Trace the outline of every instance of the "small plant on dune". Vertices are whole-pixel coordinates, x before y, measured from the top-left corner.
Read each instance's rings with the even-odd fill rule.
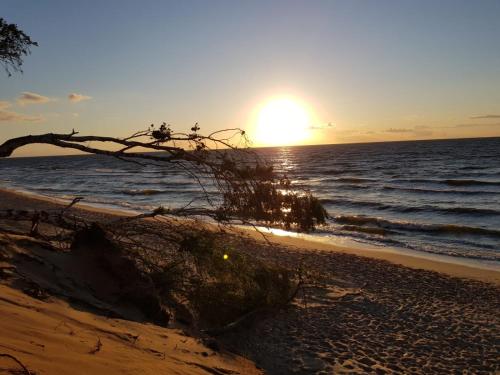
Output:
[[[261,310],[283,307],[288,303],[293,295],[297,285],[291,272],[283,268],[261,262],[242,253],[235,245],[227,244],[217,233],[203,232],[189,234],[189,247],[185,248],[191,256],[195,271],[191,278],[192,282],[186,293],[186,297],[192,309],[197,316],[200,325],[205,328],[221,328],[248,314]]]

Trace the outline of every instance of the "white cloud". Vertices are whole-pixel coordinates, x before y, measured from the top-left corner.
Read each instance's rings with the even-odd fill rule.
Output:
[[[17,100],[17,101],[20,105],[35,104],[42,104],[52,101],[54,100],[50,98],[36,93],[30,92],[22,92],[22,93]]]
[[[74,103],[92,99],[92,97],[81,94],[76,93],[72,93],[68,95],[68,100]]]
[[[485,115],[481,115],[471,116],[470,119],[500,119],[500,115],[498,114],[487,114]]]

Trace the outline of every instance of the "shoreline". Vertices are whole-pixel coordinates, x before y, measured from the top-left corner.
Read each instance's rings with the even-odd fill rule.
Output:
[[[342,240],[348,245],[331,243],[321,239],[309,238],[313,236],[278,230],[269,230],[265,228],[261,228],[270,242],[279,245],[283,245],[308,251],[334,252],[348,254],[385,261],[410,268],[437,272],[456,277],[478,280],[500,285],[500,266],[484,264],[474,260],[434,254],[411,250],[387,247],[379,248],[357,243],[348,239]],[[50,204],[63,205],[71,201],[60,198],[48,196],[30,192],[11,189],[0,187],[0,195],[5,197],[10,194],[19,198],[45,202]],[[92,213],[97,213],[118,216],[130,216],[140,212],[131,210],[111,208],[88,204],[84,201],[76,206],[78,209]],[[254,239],[263,241],[262,234],[249,227],[235,226],[233,231],[248,235]],[[409,251],[413,254],[404,254]]]

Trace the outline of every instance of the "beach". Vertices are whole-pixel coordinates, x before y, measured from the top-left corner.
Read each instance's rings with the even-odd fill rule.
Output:
[[[248,236],[238,251],[268,263],[294,269],[300,267],[307,275],[307,282],[288,308],[264,312],[242,327],[214,337],[221,352],[204,347],[207,337],[190,330],[179,330],[179,325],[163,327],[120,319],[103,318],[102,314],[75,302],[63,294],[64,277],[42,277],[31,264],[38,261],[57,265],[54,255],[27,238],[14,234],[23,229],[3,223],[2,262],[2,276],[1,312],[2,320],[3,352],[13,355],[36,373],[70,372],[77,373],[121,373],[123,361],[134,361],[137,367],[127,367],[130,373],[154,373],[162,368],[177,373],[247,374],[263,372],[270,374],[393,373],[466,373],[483,374],[494,373],[498,368],[499,336],[500,278],[499,272],[387,252],[339,247],[301,239],[266,235],[272,246],[268,246],[259,234],[238,229],[228,236]],[[1,190],[0,195],[0,209],[49,210],[65,207],[60,201]],[[54,285],[41,288],[50,292],[46,299],[38,299],[28,295],[12,275],[17,272]],[[83,203],[70,209],[92,221],[108,220],[127,213],[93,208]],[[64,362],[57,353],[62,344],[66,347]],[[103,344],[97,353],[89,354],[99,340]],[[24,256],[12,256],[13,246]],[[141,337],[136,343],[129,343],[136,336]],[[2,358],[2,367],[8,362]]]
[[[327,375],[346,374],[407,375],[500,375],[500,51],[496,46],[500,37],[500,1],[246,1],[145,1],[139,2],[69,2],[5,1],[0,16],[0,319],[0,375],[86,374]]]

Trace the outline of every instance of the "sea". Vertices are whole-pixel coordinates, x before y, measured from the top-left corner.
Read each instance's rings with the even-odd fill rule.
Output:
[[[277,170],[287,174],[297,188],[309,190],[321,200],[330,216],[326,225],[309,234],[309,238],[330,242],[345,240],[372,248],[389,248],[404,252],[441,255],[458,259],[471,259],[500,266],[500,138],[467,139],[280,147],[255,149],[260,156],[274,165]],[[203,200],[198,183],[183,172],[172,168],[139,165],[104,156],[81,155],[73,156],[32,157],[0,159],[0,187],[66,199],[81,196],[86,204],[143,212],[159,207],[180,207],[195,199]]]

